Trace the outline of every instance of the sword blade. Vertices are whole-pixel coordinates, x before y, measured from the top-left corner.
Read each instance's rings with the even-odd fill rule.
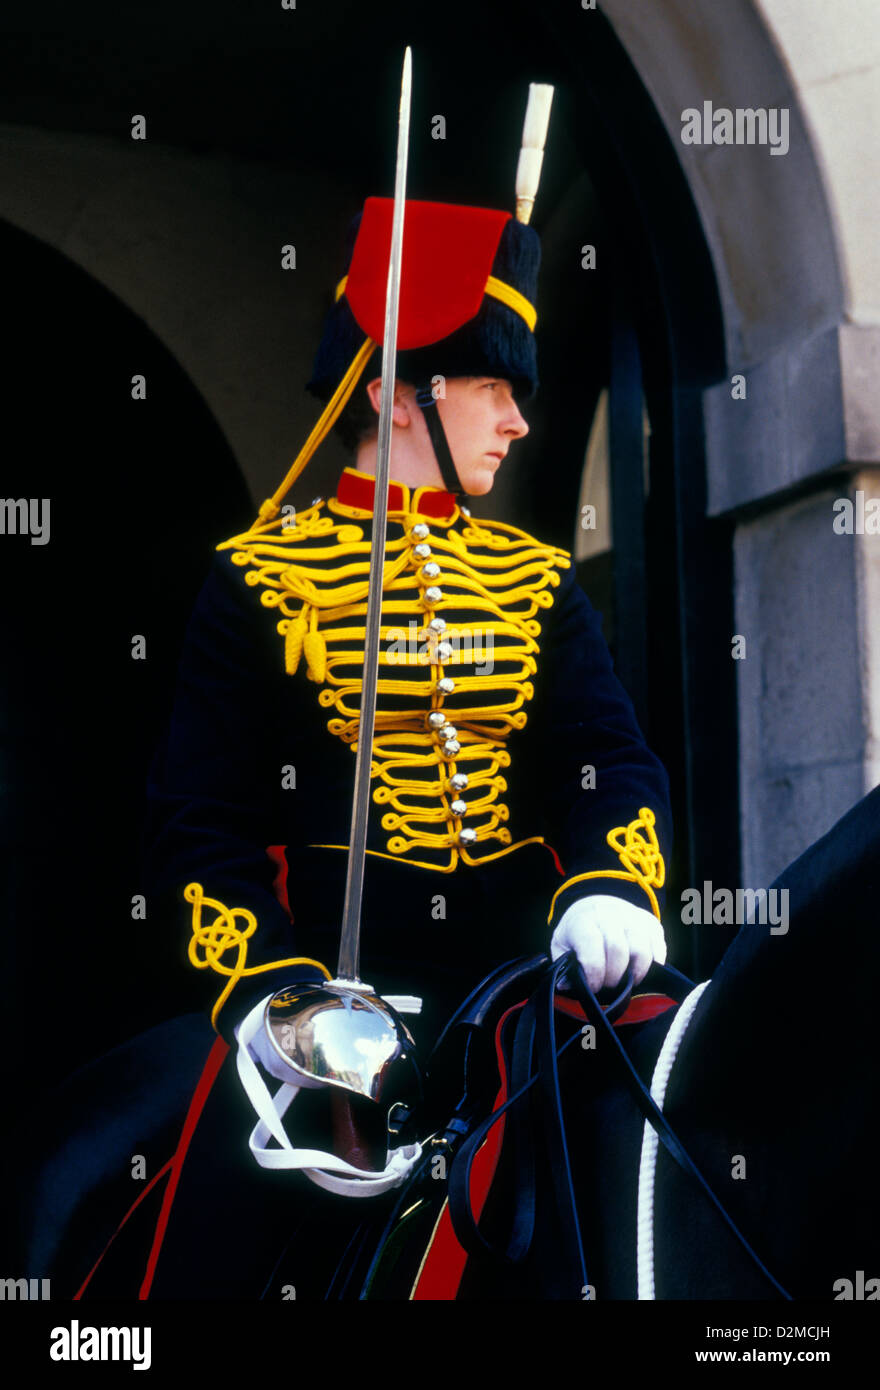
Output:
[[[384,568],[394,383],[396,374],[396,353],[412,85],[411,50],[407,47],[404,57],[400,104],[392,231],[386,298],[372,542],[369,576],[361,705],[357,746],[350,843],[337,978],[358,981],[361,915],[371,776],[371,763],[377,694],[379,639]]]

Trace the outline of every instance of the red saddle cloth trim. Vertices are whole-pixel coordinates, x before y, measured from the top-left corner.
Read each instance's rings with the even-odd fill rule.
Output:
[[[665,1012],[676,1004],[674,1000],[662,994],[651,993],[632,996],[626,1010],[614,1023],[615,1027],[649,1020]],[[558,995],[555,1002],[556,1010],[576,1019],[585,1020],[586,1016],[581,1005],[575,1000]]]
[[[444,1204],[436,1229],[411,1296],[413,1300],[455,1301],[468,1261],[468,1254],[458,1242],[449,1213],[448,1204]],[[489,1193],[500,1158],[505,1121],[503,1117],[491,1131],[475,1156],[471,1171],[471,1203],[475,1218],[479,1219]],[[661,994],[646,994],[633,997],[614,1027],[645,1021],[665,1012],[676,1004],[673,999]],[[510,1015],[521,1009],[526,1001],[522,1001],[506,1011],[496,1027],[495,1050],[502,1081],[492,1110],[498,1110],[507,1098],[507,1081],[506,1066],[500,1043],[503,1026]],[[576,1000],[557,995],[555,1006],[557,1010],[575,1019],[585,1019],[584,1011]]]
[[[470,320],[478,313],[509,212],[475,207],[407,200],[405,210],[398,329],[398,349],[407,351],[441,341]],[[393,199],[371,197],[366,200],[347,278],[345,296],[360,328],[379,345],[383,339],[393,211]]]
[[[411,1296],[413,1301],[452,1301],[456,1298],[467,1263],[468,1255],[456,1238],[449,1212],[448,1203],[444,1203],[433,1237]],[[474,1215],[478,1220],[485,1204],[500,1159],[505,1121],[503,1116],[490,1132],[474,1158],[471,1170],[470,1198]],[[507,1098],[507,1073],[500,1040],[504,1024],[511,1015],[521,1009],[525,1000],[507,1009],[500,1019],[495,1032],[495,1050],[501,1078],[501,1084],[492,1111],[499,1109]]]

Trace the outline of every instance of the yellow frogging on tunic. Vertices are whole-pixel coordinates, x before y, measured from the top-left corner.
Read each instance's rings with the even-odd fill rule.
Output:
[[[657,816],[648,808],[641,808],[638,817],[627,825],[612,829],[605,838],[609,846],[616,851],[625,871],[616,870],[596,871],[580,874],[568,879],[555,893],[551,902],[548,924],[552,922],[557,899],[570,885],[590,879],[609,878],[634,882],[647,893],[653,914],[660,920],[659,904],[654,889],[663,887],[665,880],[665,866],[654,827]],[[647,832],[647,838],[639,833],[643,830]]]
[[[318,968],[328,981],[332,978],[329,970],[318,961],[304,957],[295,957],[255,967],[245,968],[248,941],[257,929],[256,916],[246,908],[228,908],[219,900],[206,896],[201,885],[193,881],[184,888],[184,898],[192,904],[192,936],[189,941],[188,952],[190,963],[197,969],[211,969],[218,973],[229,977],[213,1008],[211,1016],[212,1025],[217,1032],[217,1017],[240,978],[261,974],[280,967],[308,965]],[[234,948],[238,951],[235,966],[223,965],[222,956]],[[215,910],[217,915],[211,923],[205,923],[202,919],[203,904]],[[241,919],[246,925],[242,928],[237,925],[236,918]]]
[[[571,565],[569,554],[503,522],[474,522],[450,501],[451,515],[441,518],[419,511],[420,496],[440,490],[400,487],[404,505],[390,511],[384,566],[377,705],[372,755],[373,801],[382,807],[388,855],[434,871],[453,872],[460,861],[473,866],[543,838],[511,841],[508,806],[501,800],[511,759],[507,738],[527,723],[526,704],[533,698],[541,625],[535,616],[552,606],[562,572]],[[308,678],[321,686],[318,703],[329,712],[328,731],[355,749],[359,730],[371,540],[371,512],[331,498],[291,517],[263,523],[219,545],[245,573],[246,584],[259,590],[261,605],[276,615],[276,629],[284,641],[285,670],[294,675],[304,653]]]

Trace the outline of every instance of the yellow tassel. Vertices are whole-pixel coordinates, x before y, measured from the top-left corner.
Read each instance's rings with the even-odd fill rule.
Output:
[[[304,638],[304,647],[308,668],[308,675],[311,680],[320,683],[324,682],[326,675],[327,652],[325,640],[318,629],[318,619],[317,610],[313,608],[311,614],[310,629]]]
[[[292,675],[296,672],[302,652],[304,640],[307,634],[307,625],[303,615],[289,621],[285,637],[285,667],[287,674]]]

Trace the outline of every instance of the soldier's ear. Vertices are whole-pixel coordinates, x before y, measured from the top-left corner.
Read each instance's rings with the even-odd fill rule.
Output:
[[[413,399],[409,398],[408,389],[404,383],[396,380],[395,385],[394,406],[392,414],[392,423],[398,427],[405,428],[411,424],[413,410],[418,410],[413,393],[409,392]],[[366,384],[366,390],[373,409],[378,417],[380,410],[381,386],[381,378],[377,377]]]

